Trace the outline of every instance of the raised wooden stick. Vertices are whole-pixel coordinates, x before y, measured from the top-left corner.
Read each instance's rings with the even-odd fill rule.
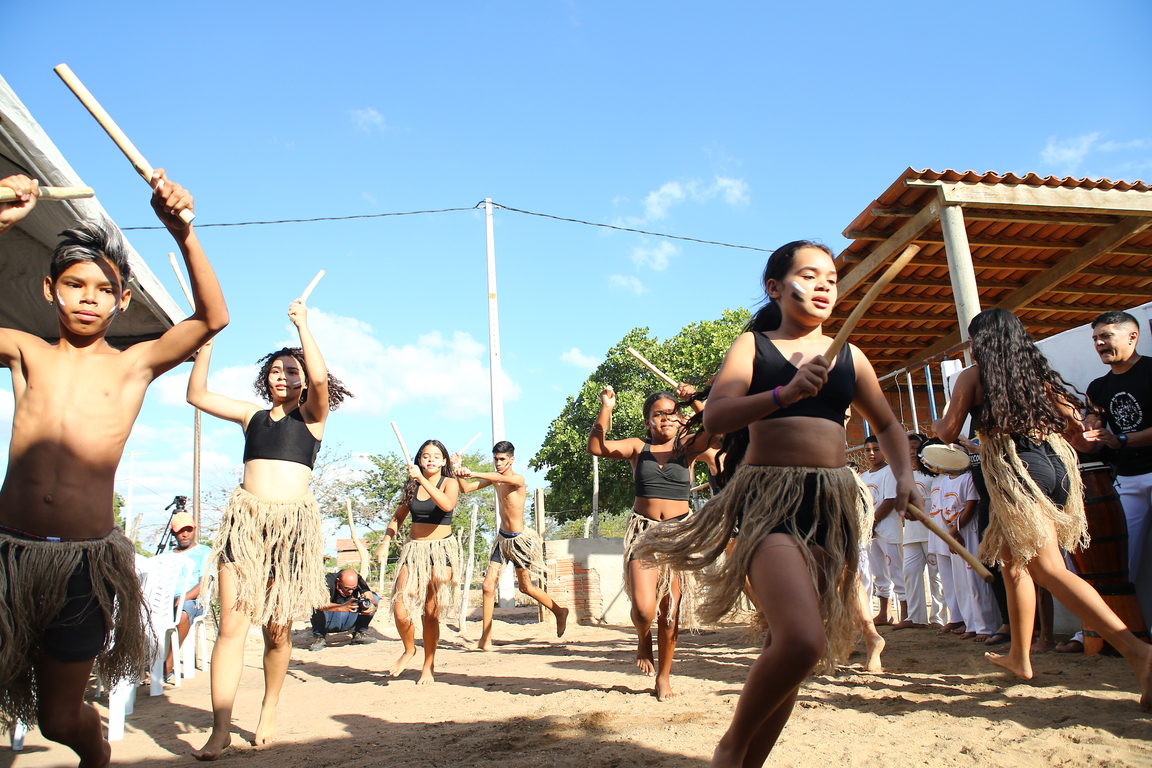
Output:
[[[39,199],[56,201],[92,198],[95,194],[93,189],[89,187],[61,187],[39,186]],[[16,200],[18,196],[15,190],[8,187],[0,187],[0,202],[5,202]]]
[[[473,443],[481,436],[482,432],[478,432],[472,439],[468,441],[463,448],[459,452],[462,456]]]
[[[53,69],[66,85],[87,109],[130,161],[136,170],[154,189],[155,185],[153,178],[154,169],[132,143],[115,122],[66,64],[61,64]],[[179,217],[186,223],[191,223],[196,216],[192,211],[187,209],[180,212]]]
[[[625,350],[637,359],[653,373],[674,388],[677,386],[677,382],[670,377],[650,362],[647,358],[634,348],[629,347]]]
[[[706,483],[701,484],[690,488],[690,492],[698,492],[705,489],[709,488],[710,484],[706,482]]]
[[[855,327],[865,312],[889,283],[895,278],[920,250],[920,246],[913,244],[906,247],[899,257],[890,265],[874,283],[850,314],[823,356],[831,363],[839,353],[841,349],[847,342]]]
[[[305,289],[300,298],[301,302],[306,302],[308,298],[316,286],[326,273],[325,270],[321,269]]]
[[[394,420],[391,424],[393,430],[401,448],[403,455],[408,466],[411,466],[413,463],[407,449],[397,424]]]
[[[195,313],[196,307],[194,299],[190,289],[180,269],[174,252],[169,252],[168,255],[171,266],[176,275],[179,284],[187,300],[192,308]]]
[[[941,526],[921,510],[910,503],[907,508],[914,516],[947,544],[951,550],[965,560],[986,583],[992,583],[994,578],[990,571],[969,551],[954,538]]]

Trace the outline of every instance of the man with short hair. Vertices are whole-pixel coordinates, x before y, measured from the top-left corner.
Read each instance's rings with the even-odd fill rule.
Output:
[[[1085,423],[1085,438],[1099,446],[1096,452],[1101,459],[1114,465],[1117,473],[1116,484],[1127,522],[1129,551],[1129,580],[1137,584],[1141,570],[1149,565],[1141,562],[1152,521],[1152,360],[1135,352],[1141,329],[1136,318],[1127,312],[1110,311],[1098,315],[1092,322],[1094,347],[1102,362],[1110,367],[1109,373],[1092,381],[1087,388],[1089,404],[1095,415],[1090,414]],[[1146,612],[1145,623],[1152,619]],[[1144,604],[1149,596],[1141,595]]]
[[[313,612],[311,621],[313,638],[309,651],[319,651],[325,647],[327,634],[352,630],[350,644],[374,644],[377,639],[367,634],[368,627],[378,607],[379,598],[355,569],[347,568],[337,573],[326,574],[326,584],[331,603],[320,606]],[[369,601],[370,605],[363,603],[364,598]]]
[[[185,555],[193,559],[193,567],[186,572],[187,576],[182,584],[178,586],[176,601],[184,600],[178,625],[179,643],[182,645],[190,630],[191,622],[203,614],[204,607],[199,600],[204,563],[211,552],[211,547],[196,543],[196,529],[193,516],[186,512],[177,512],[172,515],[170,525],[176,544],[175,553]],[[173,654],[175,649],[171,648],[165,666],[165,678],[173,671]]]

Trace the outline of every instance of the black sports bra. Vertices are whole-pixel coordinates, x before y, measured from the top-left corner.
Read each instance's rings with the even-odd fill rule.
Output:
[[[659,499],[688,501],[691,484],[691,472],[684,457],[670,457],[662,468],[650,449],[650,443],[646,442],[637,460],[634,475],[635,494],[637,498]]]
[[[843,426],[854,395],[855,373],[853,356],[849,345],[845,344],[838,355],[834,365],[830,370],[828,379],[817,395],[803,399],[783,409],[779,409],[762,418],[768,419],[797,416],[824,418]],[[764,332],[755,332],[754,336],[756,347],[752,379],[748,391],[749,396],[772,390],[777,386],[784,386],[790,382],[798,369],[780,351],[769,337]]]
[[[431,497],[425,500],[418,500],[414,495],[408,506],[412,524],[451,525],[453,510],[442,511]],[[443,474],[435,487],[440,488],[444,480]]]
[[[314,467],[322,442],[313,436],[304,421],[302,412],[298,407],[278,421],[272,420],[269,410],[260,411],[252,416],[245,431],[245,448],[243,458],[245,463],[253,459],[266,459],[290,461],[303,464],[310,468]]]

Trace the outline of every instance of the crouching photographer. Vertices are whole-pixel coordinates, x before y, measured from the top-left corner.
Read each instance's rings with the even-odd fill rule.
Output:
[[[325,647],[327,634],[351,630],[351,644],[369,644],[377,641],[368,634],[368,627],[378,607],[379,598],[369,587],[366,581],[353,569],[345,569],[337,573],[326,574],[326,583],[331,603],[319,607],[313,612],[311,621],[314,640],[308,649],[318,651]]]

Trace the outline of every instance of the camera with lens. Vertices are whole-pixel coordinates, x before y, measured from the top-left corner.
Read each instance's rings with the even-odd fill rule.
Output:
[[[363,596],[359,596],[353,597],[352,600],[358,607],[358,611],[361,612],[369,611],[373,608],[374,604],[370,597],[361,595]]]

